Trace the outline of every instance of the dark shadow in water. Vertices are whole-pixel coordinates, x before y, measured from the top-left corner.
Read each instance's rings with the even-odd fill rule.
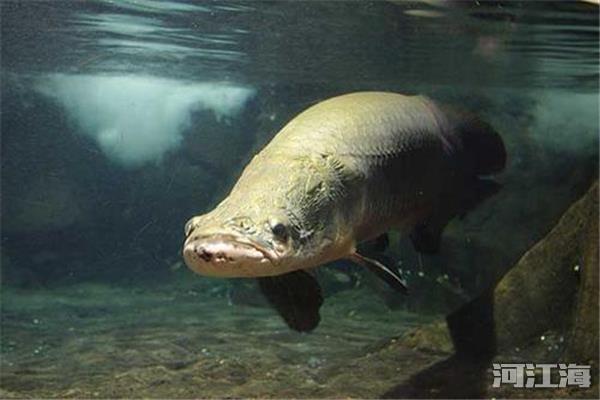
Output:
[[[383,394],[381,398],[479,398],[486,397],[491,378],[490,371],[491,361],[496,351],[496,339],[494,325],[493,300],[493,290],[489,290],[481,296],[447,317],[447,322],[456,351],[454,355],[427,368],[412,376],[406,381]]]
[[[411,377],[404,383],[395,387],[383,394],[381,398],[482,398],[486,395],[489,379],[489,373],[490,359],[479,360],[453,355],[447,359],[437,363]]]
[[[457,354],[466,357],[473,359],[490,359],[496,354],[496,336],[494,318],[494,287],[491,287],[480,296],[465,305],[458,310],[447,317],[447,324]]]

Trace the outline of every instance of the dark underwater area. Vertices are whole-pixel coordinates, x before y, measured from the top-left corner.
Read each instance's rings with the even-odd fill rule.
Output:
[[[134,52],[96,59],[81,51],[66,52],[57,42],[70,40],[56,25],[73,6],[2,4],[1,139],[1,278],[0,397],[9,398],[598,398],[598,105],[597,23],[580,15],[599,14],[594,6],[548,6],[544,16],[508,5],[472,17],[495,23],[478,38],[473,26],[449,23],[437,17],[414,21],[394,2],[339,3],[317,2],[312,6],[235,2],[221,3],[169,2],[163,7],[225,7],[210,20],[219,30],[246,23],[244,7],[264,8],[248,29],[260,32],[244,43],[250,61],[200,55],[208,68],[196,93],[170,92],[172,86],[194,86],[194,72],[168,66],[180,66],[181,58],[145,58]],[[445,230],[438,255],[417,254],[408,238],[392,231],[388,248],[381,257],[402,270],[411,294],[399,295],[361,267],[342,260],[315,270],[325,296],[320,325],[308,335],[290,330],[263,297],[253,279],[217,279],[196,275],[184,265],[181,254],[186,220],[211,210],[228,192],[249,160],[293,117],[311,105],[336,95],[365,89],[427,95],[437,101],[474,112],[503,135],[508,155],[507,169],[496,177],[503,189]],[[509,385],[493,388],[492,364],[502,362],[591,364],[592,388],[522,389]],[[554,51],[534,41],[558,67],[506,50],[529,34],[542,41],[558,38],[532,29],[561,23],[571,28]],[[122,9],[100,1],[87,10],[91,15],[123,15],[142,19],[161,7],[150,1],[146,10],[132,2]],[[172,115],[155,115],[162,105],[178,115],[174,136],[151,142],[149,132],[159,132]],[[307,35],[325,20],[345,36],[345,52],[335,53],[335,35]],[[446,31],[462,39],[449,49],[437,43]],[[27,17],[44,10],[47,23],[35,30]],[[317,54],[281,50],[283,38]],[[117,139],[103,124],[112,117],[122,133]],[[117,88],[97,97],[86,95],[104,85]],[[463,6],[424,10],[454,15]],[[428,26],[418,44],[420,22]],[[383,17],[387,29],[373,30]],[[163,16],[176,22],[183,13]],[[229,74],[224,78],[217,72],[224,65]],[[415,59],[398,55],[404,48]],[[43,41],[44,31],[57,38]],[[36,64],[35,54],[49,62]]]

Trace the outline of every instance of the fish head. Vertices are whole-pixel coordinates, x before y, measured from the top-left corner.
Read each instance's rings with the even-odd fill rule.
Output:
[[[223,213],[210,213],[190,219],[187,223],[185,229],[186,238],[183,251],[184,259],[188,267],[199,274],[210,276],[231,277],[253,277],[278,275],[295,269],[293,265],[300,250],[295,239],[298,235],[293,229],[289,219],[283,212],[263,213],[259,215],[237,215],[225,218],[219,217]]]
[[[349,231],[347,222],[352,220],[351,209],[339,200],[344,191],[338,177],[340,171],[332,160],[322,156],[293,158],[286,158],[278,164],[273,161],[265,162],[257,156],[245,170],[229,195],[212,212],[190,219],[185,230],[184,259],[189,268],[202,275],[229,277],[255,277],[279,275],[299,269],[308,269],[345,256],[351,252],[352,242],[347,236]]]

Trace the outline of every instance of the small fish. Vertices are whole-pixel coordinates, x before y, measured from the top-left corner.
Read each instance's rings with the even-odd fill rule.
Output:
[[[442,106],[426,97],[383,92],[357,92],[325,100],[305,110],[281,129],[269,144],[252,159],[227,197],[210,213],[190,218],[185,227],[184,260],[189,268],[202,275],[224,277],[257,277],[263,293],[292,329],[309,332],[319,324],[322,299],[320,287],[309,269],[335,260],[348,259],[366,267],[399,291],[406,292],[406,284],[397,271],[357,251],[357,244],[370,241],[385,242],[385,233],[392,229],[408,233],[417,251],[432,254],[439,249],[441,231],[452,218],[463,215],[499,189],[499,184],[486,177],[501,171],[505,166],[506,154],[502,139],[489,125],[472,115]]]

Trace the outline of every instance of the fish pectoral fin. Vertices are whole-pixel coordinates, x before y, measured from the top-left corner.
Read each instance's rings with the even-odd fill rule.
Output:
[[[403,293],[404,294],[408,294],[408,288],[406,282],[401,276],[399,272],[393,270],[376,260],[363,256],[357,252],[351,253],[350,259],[360,265],[365,267],[387,283],[394,289]]]
[[[300,332],[307,332],[311,331],[317,327],[320,321],[319,310],[323,302],[323,297],[319,283],[313,275],[303,270],[299,270],[281,275],[258,278],[259,288],[269,302],[281,316],[290,328]]]

